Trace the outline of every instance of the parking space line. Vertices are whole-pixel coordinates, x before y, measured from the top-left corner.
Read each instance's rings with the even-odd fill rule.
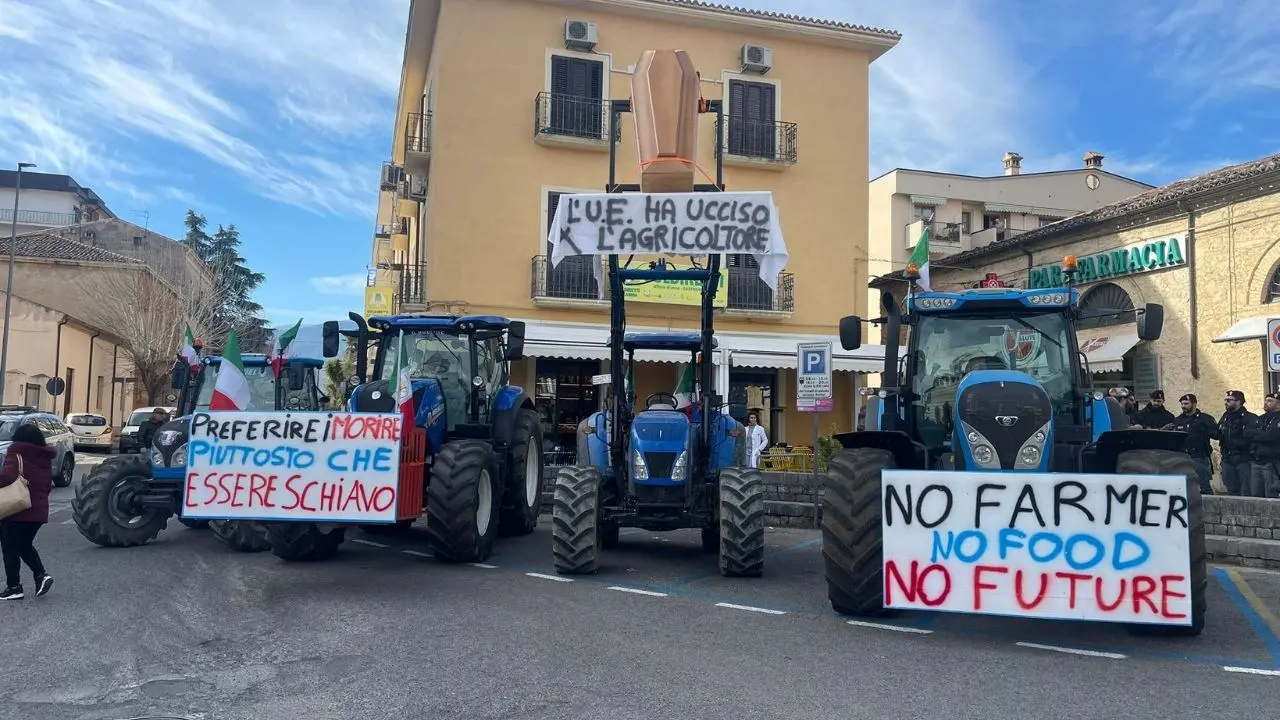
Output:
[[[1280,636],[1277,632],[1275,619],[1263,601],[1260,600],[1235,569],[1219,567],[1214,570],[1219,580],[1220,584],[1249,624],[1270,655],[1273,663],[1280,666]]]
[[[933,630],[911,627],[852,620],[846,621],[846,623],[852,626],[862,627],[908,633],[923,634],[933,634]]]
[[[402,550],[401,553],[407,554],[418,557],[429,558],[434,558],[435,556],[430,553],[413,550]]]
[[[526,572],[525,574],[530,577],[560,582],[573,582],[573,579],[552,575],[533,572]]]
[[[1268,676],[1280,676],[1280,670],[1271,670],[1233,666],[1225,666],[1221,669],[1228,672],[1248,674],[1252,674]]]
[[[349,541],[356,543],[374,547],[383,548],[389,548],[391,545],[376,542],[368,540],[358,538],[354,538]]]
[[[1051,651],[1069,654],[1112,659],[1124,659],[1128,657],[1124,654],[1118,653],[1089,650],[1025,642],[1017,642],[1016,645],[1021,647]]]
[[[1240,572],[1234,568],[1223,568],[1225,572],[1274,635],[1280,638],[1280,621],[1272,612],[1264,600],[1260,599]]]
[[[742,610],[766,614],[777,615],[786,615],[786,611],[777,610],[730,603],[720,602],[715,606],[725,608]]]
[[[611,586],[607,589],[616,591],[655,597],[668,597],[667,593],[646,590],[621,586]]]
[[[470,566],[485,569],[498,569],[497,566],[488,564],[480,563],[469,563]]]

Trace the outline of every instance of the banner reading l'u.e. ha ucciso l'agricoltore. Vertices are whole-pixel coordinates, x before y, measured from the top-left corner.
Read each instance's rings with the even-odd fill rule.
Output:
[[[882,480],[884,601],[886,607],[1026,617],[1172,625],[1191,625],[1190,517],[1185,478],[1179,476],[953,472],[884,471]]]
[[[402,418],[399,414],[328,412],[227,412],[196,412],[191,419],[182,517],[186,518],[367,523],[391,523],[396,521]]]

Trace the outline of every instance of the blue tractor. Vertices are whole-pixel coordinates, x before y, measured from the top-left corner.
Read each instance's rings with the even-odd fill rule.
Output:
[[[951,292],[916,292],[907,296],[904,315],[890,292],[881,296],[882,317],[870,321],[882,326],[887,345],[882,388],[868,395],[865,430],[835,435],[842,448],[832,456],[823,479],[822,540],[828,598],[836,612],[856,616],[887,616],[894,611],[884,607],[882,470],[901,469],[1007,473],[1145,474],[1186,476],[1191,573],[1191,625],[1129,625],[1130,631],[1196,635],[1203,629],[1207,586],[1206,548],[1199,486],[1183,433],[1134,428],[1115,399],[1091,388],[1089,365],[1077,346],[1076,322],[1097,316],[1120,315],[1120,310],[1085,310],[1078,307],[1078,291],[1069,286],[1049,289],[982,288]],[[1163,306],[1150,304],[1134,312],[1139,339],[1156,340],[1162,332]],[[862,319],[851,315],[840,322],[841,345],[849,351],[861,346]],[[898,359],[898,337],[907,329],[906,357]]]
[[[336,320],[324,324],[325,355],[335,354],[342,335],[355,341],[357,385],[349,392],[348,409],[354,412],[394,413],[398,410],[391,392],[391,376],[402,345],[409,363],[415,424],[426,436],[424,476],[415,480],[426,486],[416,507],[400,507],[399,527],[407,527],[424,513],[432,555],[445,562],[482,562],[491,555],[495,537],[526,535],[535,530],[540,508],[543,466],[542,426],[532,401],[521,387],[509,384],[509,361],[523,358],[524,322],[493,316],[414,315],[376,316],[368,319],[351,312],[355,331],[341,331]],[[307,523],[271,523],[267,529],[273,553],[285,559],[315,559],[332,553],[344,529]],[[366,370],[371,347],[376,348],[372,372]],[[401,498],[411,497],[401,476]]]
[[[113,457],[96,466],[77,488],[73,504],[74,518],[81,534],[95,544],[112,547],[138,546],[155,538],[175,514],[183,524],[193,528],[208,527],[219,540],[235,551],[256,552],[268,549],[263,524],[236,520],[189,520],[181,517],[190,415],[208,409],[222,358],[216,355],[202,356],[199,369],[193,373],[181,358],[174,365],[172,388],[179,392],[176,417],[157,430],[151,447],[140,454],[126,454]],[[259,354],[245,354],[241,358],[251,394],[250,410],[319,411],[329,399],[320,392],[317,378],[324,360],[312,358],[288,358],[281,369],[281,382],[277,382],[269,357]]]

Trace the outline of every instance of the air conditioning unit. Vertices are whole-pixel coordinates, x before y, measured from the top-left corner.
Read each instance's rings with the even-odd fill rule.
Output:
[[[764,74],[771,70],[773,65],[771,49],[765,46],[759,45],[747,44],[742,47],[741,63],[743,72],[753,72]]]
[[[388,163],[382,165],[381,188],[384,190],[394,190],[402,178],[403,170],[400,166]]]
[[[408,186],[408,198],[414,200],[425,200],[427,193],[427,180],[425,176],[413,175],[409,177]]]
[[[564,37],[565,48],[584,51],[593,51],[598,43],[598,35],[596,23],[583,20],[570,19],[565,22]]]

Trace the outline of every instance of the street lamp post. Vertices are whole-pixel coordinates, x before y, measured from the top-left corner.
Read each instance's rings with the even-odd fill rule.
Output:
[[[3,337],[0,341],[0,404],[2,404],[5,394],[5,390],[7,370],[7,355],[9,346],[11,317],[13,277],[15,260],[17,227],[22,172],[26,168],[37,167],[34,163],[18,162],[17,169],[13,214],[11,220],[11,233],[8,260],[8,273],[5,294],[5,307],[3,329]]]

